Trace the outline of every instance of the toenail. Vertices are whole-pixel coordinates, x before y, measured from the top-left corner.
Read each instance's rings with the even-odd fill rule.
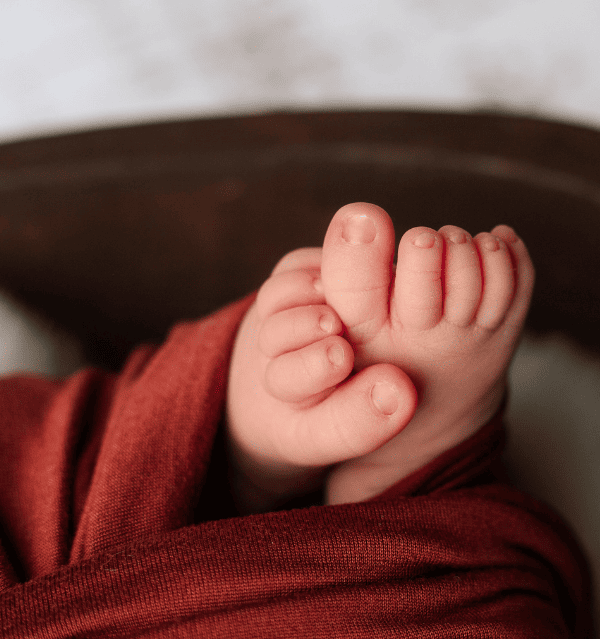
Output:
[[[323,288],[322,279],[320,278],[316,278],[313,282],[314,287],[318,293],[323,293]]]
[[[342,232],[343,239],[350,244],[366,244],[371,242],[375,239],[376,233],[376,228],[372,219],[368,216],[363,214],[350,216],[345,220]]]
[[[326,333],[331,333],[333,329],[333,319],[329,316],[325,315],[321,317],[320,322],[320,326],[322,330]]]
[[[486,238],[483,242],[483,247],[487,250],[493,252],[493,251],[497,251],[500,247],[498,240],[496,238],[490,237],[492,238]]]
[[[343,349],[338,345],[333,345],[328,348],[327,355],[330,362],[335,366],[341,366],[344,362],[345,357]]]
[[[399,404],[399,395],[397,390],[389,384],[383,382],[379,382],[372,387],[371,397],[374,404],[378,411],[385,415],[391,415],[397,411]]]
[[[432,248],[435,243],[435,236],[430,233],[425,232],[419,235],[413,242],[415,246],[422,248]]]
[[[450,241],[455,244],[461,244],[466,243],[467,239],[467,237],[465,233],[461,232],[456,232],[449,236]]]

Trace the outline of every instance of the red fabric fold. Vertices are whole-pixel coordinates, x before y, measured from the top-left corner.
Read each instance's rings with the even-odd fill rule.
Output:
[[[53,638],[74,637],[440,637],[592,637],[586,563],[567,526],[551,510],[503,482],[499,464],[503,440],[502,411],[475,435],[368,503],[290,509],[258,515],[204,521],[198,509],[210,469],[217,479],[208,485],[213,501],[228,500],[227,470],[216,462],[213,450],[223,409],[230,352],[239,323],[255,296],[250,296],[202,320],[178,325],[160,348],[144,346],[134,352],[119,375],[88,369],[63,382],[16,378],[0,382],[0,636]]]

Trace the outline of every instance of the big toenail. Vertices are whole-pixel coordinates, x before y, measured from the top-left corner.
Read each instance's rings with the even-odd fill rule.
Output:
[[[421,248],[432,248],[435,243],[435,236],[430,233],[425,232],[419,235],[414,241],[414,245]]]
[[[371,393],[371,397],[374,404],[378,411],[385,415],[391,415],[397,411],[399,404],[399,396],[397,390],[388,383],[380,382],[373,386]]]
[[[492,252],[497,251],[500,247],[499,243],[497,239],[492,237],[493,238],[488,238],[483,241],[483,247],[487,250]]]
[[[345,220],[342,232],[343,239],[350,244],[366,244],[371,242],[375,239],[376,233],[376,228],[374,222],[369,216],[362,214],[350,216]]]
[[[327,355],[330,362],[335,366],[341,366],[344,362],[345,357],[343,349],[338,345],[333,345],[328,348]]]

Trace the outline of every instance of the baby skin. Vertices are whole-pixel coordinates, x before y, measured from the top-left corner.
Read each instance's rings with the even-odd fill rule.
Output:
[[[323,485],[327,504],[363,501],[377,495],[476,432],[496,413],[506,392],[507,370],[522,331],[536,275],[526,247],[509,226],[501,225],[474,237],[456,226],[443,226],[438,232],[426,227],[416,227],[403,234],[394,266],[395,236],[392,221],[384,210],[372,204],[354,203],[339,209],[330,224],[322,247],[295,250],[280,260],[243,320],[233,350],[228,389],[226,418],[232,470],[232,488],[242,512],[266,511]]]

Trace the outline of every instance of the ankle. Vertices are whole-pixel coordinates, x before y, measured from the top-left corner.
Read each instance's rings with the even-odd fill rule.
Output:
[[[276,510],[291,500],[314,492],[322,486],[326,469],[321,467],[302,467],[256,459],[244,451],[228,435],[227,448],[228,478],[230,490],[238,512],[243,515]]]

